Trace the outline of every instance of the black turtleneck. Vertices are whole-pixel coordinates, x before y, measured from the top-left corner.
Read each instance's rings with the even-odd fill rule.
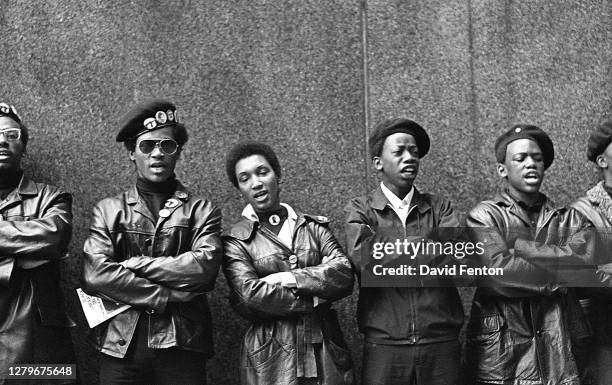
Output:
[[[13,191],[18,186],[23,174],[22,170],[8,170],[0,173],[0,198],[5,199],[11,191]]]
[[[288,217],[288,211],[284,206],[280,206],[278,210],[263,212],[256,212],[261,225],[267,228],[273,232],[278,235],[285,221]]]
[[[159,216],[159,212],[163,207],[164,203],[173,195],[177,187],[177,182],[174,175],[164,182],[152,182],[141,178],[137,178],[136,187],[139,195],[144,201],[149,210],[153,214],[153,219],[157,222]]]

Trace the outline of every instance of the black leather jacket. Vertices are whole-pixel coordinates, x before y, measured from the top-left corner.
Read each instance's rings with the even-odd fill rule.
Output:
[[[457,339],[464,320],[463,308],[457,289],[453,287],[360,287],[358,310],[358,321],[360,329],[368,342],[387,344],[417,344],[447,341]],[[359,274],[363,266],[368,264],[375,242],[387,242],[412,236],[427,237],[436,228],[458,228],[460,223],[451,206],[450,202],[434,195],[424,194],[415,189],[405,227],[390,205],[379,186],[371,195],[354,199],[345,207],[346,217],[345,222],[347,253],[353,264],[355,272]]]
[[[612,199],[603,187],[602,181],[588,191],[585,196],[578,199],[569,206],[577,210],[587,218],[595,227],[606,243],[602,244],[601,251],[595,257],[598,263],[604,264],[609,263],[612,255],[609,245],[612,236]],[[612,318],[612,290],[608,288],[586,288],[578,290],[580,297],[589,298],[585,303],[584,309],[593,331],[593,343],[603,345],[612,345],[612,324],[610,321]]]
[[[503,384],[579,384],[579,374],[571,344],[589,336],[588,328],[572,289],[558,287],[559,271],[547,270],[547,265],[538,265],[539,257],[545,256],[546,260],[572,261],[576,259],[589,260],[593,233],[584,217],[575,211],[556,207],[546,199],[541,209],[536,225],[532,226],[525,212],[505,191],[492,200],[479,203],[467,216],[467,226],[473,242],[483,242],[485,253],[477,257],[476,265],[503,267],[506,274],[520,273],[529,274],[539,271],[539,277],[549,278],[531,281],[527,278],[520,282],[507,281],[500,285],[490,284],[486,287],[479,287],[476,291],[467,330],[466,357],[468,373],[473,382],[479,381]]]
[[[219,234],[221,221],[220,211],[207,200],[193,196],[180,183],[173,197],[167,201],[166,208],[169,212],[167,217],[160,216],[156,224],[146,205],[139,196],[135,186],[118,196],[102,200],[94,207],[89,236],[84,244],[83,289],[89,293],[114,301],[129,304],[131,308],[95,328],[95,342],[100,352],[120,358],[125,355],[140,317],[149,317],[148,347],[153,348],[176,347],[212,355],[213,351],[211,318],[205,292],[212,290],[222,257],[222,246]]]
[[[52,186],[34,182],[24,176],[21,180],[19,186],[0,203],[0,303],[0,383],[4,382],[1,373],[5,372],[8,366],[21,363],[74,363],[74,356],[68,328],[75,325],[66,313],[60,287],[60,276],[59,261],[65,257],[71,236],[72,224],[72,196]]]
[[[293,238],[293,247],[289,248],[278,239],[275,234],[251,220],[244,218],[232,227],[224,238],[225,252],[223,267],[230,289],[230,303],[238,313],[252,322],[244,337],[240,362],[242,384],[269,384],[282,385],[297,384],[297,377],[317,377],[321,385],[353,384],[352,363],[338,323],[335,311],[330,308],[330,303],[351,294],[353,283],[353,275],[350,264],[342,249],[327,226],[328,218],[298,213]],[[294,289],[267,283],[260,279],[273,273],[290,271],[294,276],[298,286]],[[320,297],[328,302],[314,307],[313,297]]]

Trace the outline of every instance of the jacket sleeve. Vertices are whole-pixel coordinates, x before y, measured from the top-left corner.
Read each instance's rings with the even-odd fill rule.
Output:
[[[514,244],[514,255],[528,259],[534,263],[556,274],[556,284],[560,286],[567,286],[571,287],[582,286],[592,287],[601,286],[608,286],[610,281],[609,277],[603,280],[600,278],[606,278],[607,274],[602,271],[598,273],[595,258],[598,249],[603,249],[600,245],[598,235],[590,222],[581,214],[571,208],[567,214],[570,219],[570,223],[575,224],[575,228],[567,229],[572,231],[568,237],[557,244],[546,244],[529,239],[519,238]]]
[[[318,224],[314,224],[313,233],[319,243],[320,259],[327,257],[326,262],[318,265],[297,269],[291,271],[296,279],[297,287],[295,292],[299,295],[303,295],[320,297],[329,300],[336,300],[351,294],[354,282],[353,277],[353,272],[350,264],[341,247],[329,229],[325,226]]]
[[[51,193],[49,199],[43,199],[39,217],[21,221],[0,221],[0,255],[23,260],[37,261],[46,260],[59,260],[65,256],[71,238],[72,226],[72,196],[67,193]]]
[[[93,210],[93,215],[88,237],[84,245],[82,278],[83,288],[88,293],[108,299],[138,307],[153,309],[158,312],[164,312],[171,291],[162,285],[153,282],[145,278],[139,277],[133,272],[123,266],[115,260],[115,250],[111,236],[103,214],[99,207],[95,206]]]
[[[220,237],[221,221],[221,211],[208,202],[194,216],[200,220],[201,225],[194,228],[189,251],[173,256],[154,257],[146,256],[134,256],[121,263],[140,277],[143,277],[172,289],[195,292],[203,292],[212,290],[221,264],[223,248]]]
[[[366,210],[365,205],[359,197],[350,201],[345,207],[346,218],[345,221],[345,233],[346,253],[354,269],[355,274],[359,276],[363,268],[367,265],[372,254],[372,247],[375,241],[376,232],[366,215]]]
[[[295,295],[291,290],[280,285],[269,284],[260,279],[251,261],[251,257],[238,241],[229,237],[225,237],[224,248],[223,270],[230,288],[230,302],[233,308],[241,315],[250,319],[255,318],[266,319],[271,318],[286,317],[310,313],[314,310],[312,297]]]
[[[477,267],[503,268],[504,274],[503,278],[487,277],[486,288],[488,292],[507,297],[524,297],[544,295],[550,295],[553,290],[550,283],[555,279],[548,271],[517,254],[507,247],[506,240],[497,225],[491,213],[487,203],[482,202],[469,212],[466,220],[467,230],[470,237],[475,244],[482,243],[483,253],[476,253],[470,257],[469,263]]]

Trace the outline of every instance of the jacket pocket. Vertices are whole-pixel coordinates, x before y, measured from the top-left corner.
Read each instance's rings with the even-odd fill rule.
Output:
[[[247,352],[247,358],[249,366],[261,373],[265,372],[272,364],[276,363],[277,367],[282,367],[284,362],[290,353],[273,337],[264,344],[255,350]]]
[[[508,357],[512,358],[510,353],[511,343],[507,329],[503,317],[496,314],[471,319],[468,325],[466,343],[466,358],[468,371],[470,376],[475,376],[481,380],[485,379],[490,380],[501,380],[507,377],[506,371],[511,367],[508,362]]]

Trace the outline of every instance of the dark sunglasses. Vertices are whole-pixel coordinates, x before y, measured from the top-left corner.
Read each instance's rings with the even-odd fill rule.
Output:
[[[144,154],[149,154],[153,152],[156,147],[159,147],[162,152],[168,155],[171,155],[177,152],[178,148],[178,145],[176,141],[172,139],[146,139],[139,142],[138,145],[139,150]]]

